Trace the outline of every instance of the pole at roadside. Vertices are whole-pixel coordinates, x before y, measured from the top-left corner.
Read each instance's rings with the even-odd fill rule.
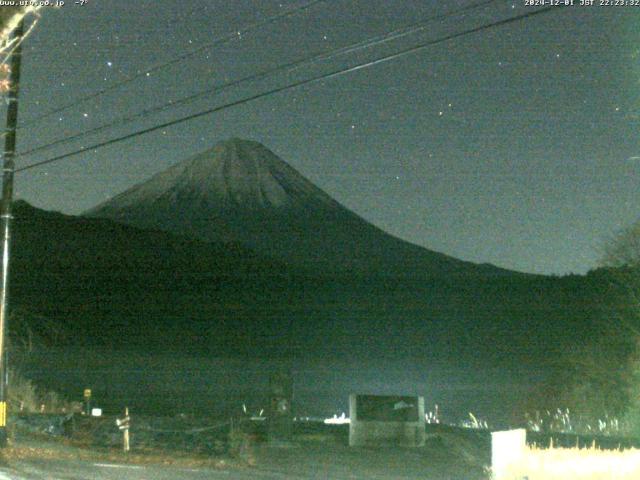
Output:
[[[7,403],[8,381],[7,349],[9,302],[9,274],[13,187],[14,174],[15,170],[16,137],[21,60],[22,54],[22,41],[24,33],[24,21],[21,21],[13,33],[13,37],[16,44],[10,58],[7,122],[5,132],[5,143],[3,159],[2,200],[0,208],[0,222],[2,233],[2,274],[0,284],[0,448],[7,447]]]

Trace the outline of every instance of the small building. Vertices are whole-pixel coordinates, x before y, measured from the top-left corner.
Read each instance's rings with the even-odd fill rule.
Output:
[[[361,395],[351,394],[349,398],[350,417],[349,446],[376,446],[385,445],[408,446],[423,446],[425,442],[425,418],[424,397],[412,396],[395,396]]]

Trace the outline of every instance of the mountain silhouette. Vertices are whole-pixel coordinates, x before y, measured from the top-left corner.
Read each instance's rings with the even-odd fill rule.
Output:
[[[50,337],[51,345],[105,346],[150,351],[173,349],[183,352],[205,352],[214,356],[295,357],[303,354],[333,357],[347,354],[361,359],[394,357],[484,364],[547,361],[567,352],[571,343],[581,343],[594,336],[594,318],[601,307],[598,293],[607,285],[598,275],[562,278],[504,273],[500,275],[461,274],[426,277],[385,277],[310,270],[267,258],[238,243],[201,241],[157,230],[142,229],[103,219],[80,217],[44,211],[18,201],[15,206],[11,275],[12,329]]]
[[[207,241],[239,242],[260,254],[307,267],[331,272],[348,271],[408,276],[502,273],[497,267],[464,262],[393,237],[366,221],[337,202],[260,143],[238,139],[232,139],[220,143],[213,148],[179,163],[86,212],[85,216],[108,218],[118,222],[142,228],[157,229]]]
[[[467,263],[393,238],[341,206],[258,143],[232,140],[175,166],[80,217],[39,210],[21,202],[16,203],[12,295],[18,307],[61,327],[69,344],[132,345],[153,349],[160,345],[189,350],[198,349],[218,354],[283,355],[316,351],[320,355],[398,355],[419,358],[466,358],[512,362],[514,358],[551,358],[566,350],[569,342],[593,336],[594,299],[600,286],[596,276],[559,278],[521,274],[486,265]]]

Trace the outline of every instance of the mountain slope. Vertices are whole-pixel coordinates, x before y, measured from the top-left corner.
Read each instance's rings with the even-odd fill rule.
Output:
[[[158,229],[208,241],[235,241],[250,247],[261,254],[324,271],[352,271],[412,276],[471,274],[493,274],[500,271],[495,267],[470,264],[392,237],[342,206],[259,143],[232,138],[203,153],[179,163],[87,212],[86,216],[107,218],[137,227]]]
[[[111,348],[135,346],[143,350],[201,352],[219,356],[301,356],[415,359],[417,365],[427,361],[482,364],[545,361],[594,335],[592,319],[598,314],[598,282],[587,278],[560,278],[533,276],[458,276],[423,278],[390,278],[301,271],[232,244],[202,242],[158,231],[143,230],[102,219],[89,219],[42,211],[23,203],[16,205],[11,290],[13,307],[60,329],[59,336],[69,345],[107,345]]]
[[[236,244],[211,243],[192,240],[158,231],[146,231],[102,219],[86,219],[39,210],[19,201],[15,207],[11,277],[12,302],[19,310],[39,315],[57,325],[61,337],[74,344],[134,345],[185,348],[192,346],[209,348],[246,343],[249,349],[255,340],[250,329],[263,320],[265,333],[275,326],[262,305],[272,300],[271,312],[275,313],[288,302],[285,295],[281,301],[272,301],[289,283],[296,273],[282,264],[263,258]]]

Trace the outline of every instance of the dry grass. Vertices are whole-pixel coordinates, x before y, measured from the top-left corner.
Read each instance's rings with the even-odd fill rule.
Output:
[[[8,399],[10,412],[15,413],[68,413],[80,410],[82,404],[67,401],[55,392],[40,389],[30,380],[24,377],[14,370],[10,369],[9,374],[9,380]]]
[[[527,447],[521,461],[507,470],[504,475],[500,475],[500,480],[520,480],[524,479],[531,480],[638,480],[640,476],[640,450],[635,449],[621,450],[601,450],[597,448],[555,448],[545,449],[534,447]]]
[[[154,451],[139,451],[127,453],[117,450],[102,450],[78,448],[73,446],[66,442],[48,442],[38,445],[32,445],[12,444],[0,452],[2,461],[7,464],[14,462],[34,459],[65,460],[81,460],[93,462],[108,462],[121,464],[170,466],[186,468],[201,468],[216,469],[239,468],[248,466],[242,462],[227,458],[213,458],[209,456],[199,456],[186,453],[182,454],[174,452],[170,454]]]
[[[254,449],[254,445],[256,442],[255,436],[246,431],[246,425],[241,422],[232,422],[229,437],[230,445],[229,452],[231,457],[235,458],[249,466],[256,466],[256,459]]]

